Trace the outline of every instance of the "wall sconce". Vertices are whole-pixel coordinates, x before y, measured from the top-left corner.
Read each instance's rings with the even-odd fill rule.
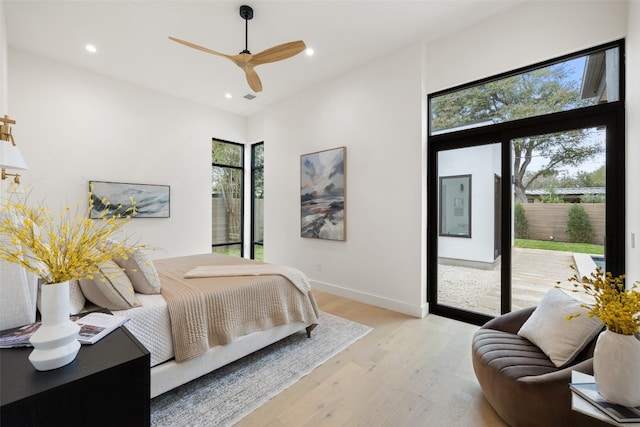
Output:
[[[17,147],[11,131],[10,125],[16,123],[15,120],[11,120],[6,114],[3,118],[0,118],[0,157],[1,179],[4,180],[10,176],[14,177],[13,180],[16,185],[20,183],[20,175],[16,173],[8,173],[5,169],[10,169],[27,170],[28,168],[20,152]]]

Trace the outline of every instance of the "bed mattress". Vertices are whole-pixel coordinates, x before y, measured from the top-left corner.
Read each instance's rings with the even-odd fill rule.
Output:
[[[153,295],[135,294],[142,306],[126,310],[118,311],[113,311],[114,314],[124,316],[130,319],[125,325],[128,330],[149,350],[151,357],[151,367],[155,366],[173,358],[174,354],[173,349],[169,314],[166,301],[161,295]]]

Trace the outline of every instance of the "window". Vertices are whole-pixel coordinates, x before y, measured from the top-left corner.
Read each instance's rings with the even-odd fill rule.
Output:
[[[440,218],[440,235],[471,238],[471,175],[440,177],[440,207],[441,211]]]
[[[529,67],[429,95],[429,125],[427,171],[427,290],[430,312],[482,325],[492,317],[514,310],[536,305],[547,290],[576,273],[571,267],[589,264],[589,270],[600,264],[615,276],[624,274],[625,258],[625,205],[624,152],[625,120],[624,97],[624,41],[619,41]],[[578,228],[569,226],[569,210],[577,203],[584,212]]]
[[[244,145],[231,142],[213,139],[212,144],[212,252],[243,257],[243,205]]]
[[[264,225],[264,143],[260,142],[252,145],[251,150],[251,159],[252,157],[251,167],[252,215],[251,238],[251,258],[264,261],[263,247],[264,233],[263,235]]]
[[[533,69],[520,70],[498,76],[487,81],[457,90],[431,97],[430,106],[430,123],[431,135],[446,133],[472,128],[513,121],[601,104],[619,101],[620,97],[619,66],[619,47],[615,46],[545,64]]]

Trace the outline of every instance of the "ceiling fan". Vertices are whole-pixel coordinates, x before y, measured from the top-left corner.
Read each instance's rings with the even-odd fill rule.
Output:
[[[250,6],[242,5],[239,11],[241,16],[245,21],[245,49],[236,55],[227,55],[190,42],[169,36],[169,39],[195,49],[208,53],[227,58],[244,70],[248,84],[253,91],[258,92],[262,92],[262,83],[254,68],[258,65],[280,61],[291,57],[303,51],[306,47],[304,42],[300,40],[281,44],[253,55],[248,49],[248,21],[253,18],[253,10]]]

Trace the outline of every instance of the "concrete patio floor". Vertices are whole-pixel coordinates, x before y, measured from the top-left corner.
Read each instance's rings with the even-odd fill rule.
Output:
[[[570,267],[575,265],[573,253],[567,252],[517,248],[512,249],[512,310],[528,307],[535,306],[547,290],[556,285],[559,280],[570,288],[567,279],[573,275],[575,271]],[[491,270],[487,270],[438,264],[438,302],[444,305],[495,316],[500,314],[500,263]]]

